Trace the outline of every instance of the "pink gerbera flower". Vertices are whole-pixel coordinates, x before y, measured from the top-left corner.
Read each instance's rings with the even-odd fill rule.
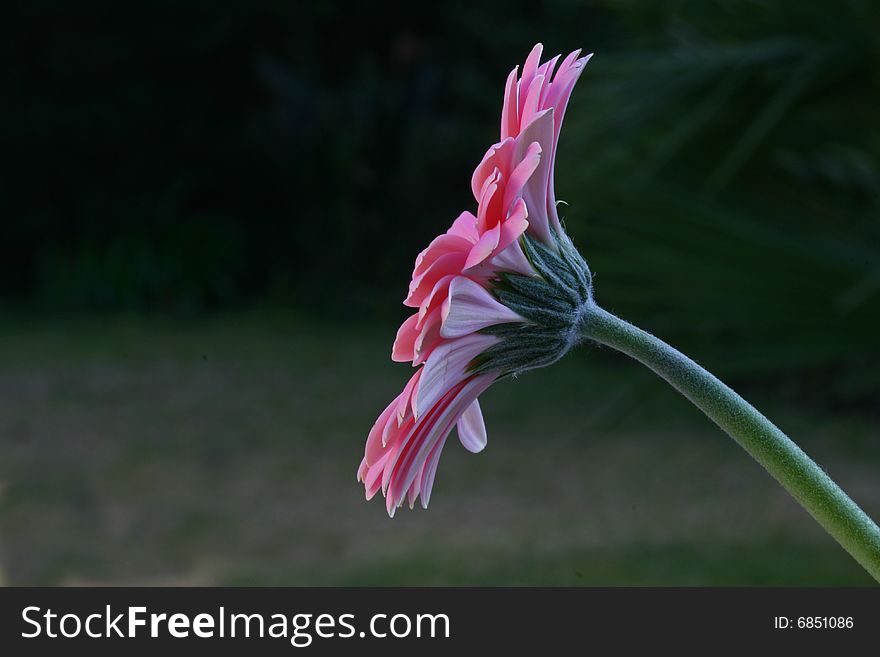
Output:
[[[489,148],[472,177],[471,186],[477,205],[476,215],[466,210],[417,257],[405,305],[417,309],[399,328],[392,350],[393,361],[410,362],[418,368],[402,391],[379,416],[369,434],[357,478],[365,485],[367,500],[382,490],[390,516],[406,501],[411,508],[419,497],[427,508],[441,450],[454,426],[464,447],[475,453],[485,448],[487,436],[478,396],[500,377],[554,362],[575,344],[577,319],[591,296],[590,271],[567,237],[558,218],[553,186],[553,168],[559,134],[569,96],[589,57],[578,58],[579,50],[569,54],[557,68],[558,56],[540,65],[541,44],[532,49],[519,76],[516,67],[506,81],[501,121],[501,141]]]

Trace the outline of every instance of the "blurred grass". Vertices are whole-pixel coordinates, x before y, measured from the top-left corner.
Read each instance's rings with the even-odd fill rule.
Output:
[[[555,367],[494,386],[483,403],[490,435],[488,450],[474,457],[451,439],[442,460],[430,509],[400,513],[390,521],[379,502],[365,503],[354,475],[368,427],[405,379],[407,368],[387,361],[392,326],[327,324],[279,313],[249,313],[188,322],[117,318],[61,321],[4,319],[0,326],[0,561],[8,584],[272,584],[819,585],[870,584],[869,578],[754,462],[654,376],[616,354],[583,347]],[[745,394],[798,440],[874,517],[880,516],[880,444],[876,417],[793,405],[784,391],[771,382],[748,389]]]

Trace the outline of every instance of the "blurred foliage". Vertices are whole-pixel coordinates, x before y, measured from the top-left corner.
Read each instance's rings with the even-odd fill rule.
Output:
[[[871,1],[841,0],[832,5],[791,0],[647,2],[643,0],[508,2],[502,7],[462,1],[377,14],[375,3],[158,1],[143,5],[102,2],[63,4],[37,0],[17,8],[19,21],[6,21],[1,47],[10,90],[0,128],[8,168],[0,179],[0,295],[8,303],[74,310],[157,310],[188,314],[257,301],[287,304],[344,318],[403,316],[400,304],[414,255],[462,210],[473,206],[468,187],[470,171],[496,137],[503,78],[538,39],[553,53],[580,46],[598,53],[575,92],[560,147],[557,190],[567,202],[566,223],[597,273],[597,292],[602,303],[696,352],[726,374],[752,377],[795,373],[824,399],[876,401],[880,307],[880,141],[876,115],[880,102],[880,5]]]
[[[595,59],[574,111],[568,114],[559,187],[578,201],[568,224],[596,271],[598,295],[614,309],[686,342],[732,374],[766,375],[778,372],[814,372],[808,380],[826,398],[875,398],[880,393],[878,333],[880,322],[880,139],[876,115],[880,102],[880,4],[855,1],[835,2],[833,13],[819,2],[745,2],[609,3],[626,22],[627,48]]]

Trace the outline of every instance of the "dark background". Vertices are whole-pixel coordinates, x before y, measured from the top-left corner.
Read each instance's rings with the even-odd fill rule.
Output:
[[[0,207],[0,515],[5,578],[14,583],[118,582],[293,583],[863,583],[857,567],[725,437],[635,365],[608,353],[583,348],[553,372],[535,373],[486,396],[491,448],[472,462],[445,455],[431,509],[387,522],[378,503],[364,506],[354,476],[366,430],[408,374],[386,360],[415,255],[463,209],[473,209],[469,175],[497,134],[504,78],[538,40],[550,55],[580,47],[596,53],[573,94],[557,161],[557,194],[566,201],[565,224],[593,269],[599,303],[669,340],[733,383],[815,454],[870,512],[880,511],[880,128],[880,6],[872,2],[649,2],[642,0],[405,4],[321,2],[28,3],[3,22]]]

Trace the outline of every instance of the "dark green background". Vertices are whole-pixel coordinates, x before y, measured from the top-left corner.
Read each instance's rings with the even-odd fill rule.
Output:
[[[185,2],[22,3],[3,20],[0,207],[0,571],[8,583],[225,583],[843,584],[867,582],[856,566],[734,445],[648,373],[608,352],[582,348],[557,367],[496,387],[484,399],[491,446],[475,458],[449,443],[430,510],[384,519],[380,503],[364,504],[354,476],[366,430],[409,373],[387,356],[415,255],[463,209],[473,209],[469,175],[497,134],[504,77],[541,40],[550,54],[580,47],[596,53],[572,96],[556,167],[566,226],[592,266],[599,303],[673,342],[742,391],[812,453],[875,517],[880,511],[880,128],[880,4],[869,2],[452,2],[433,5],[323,2]]]

